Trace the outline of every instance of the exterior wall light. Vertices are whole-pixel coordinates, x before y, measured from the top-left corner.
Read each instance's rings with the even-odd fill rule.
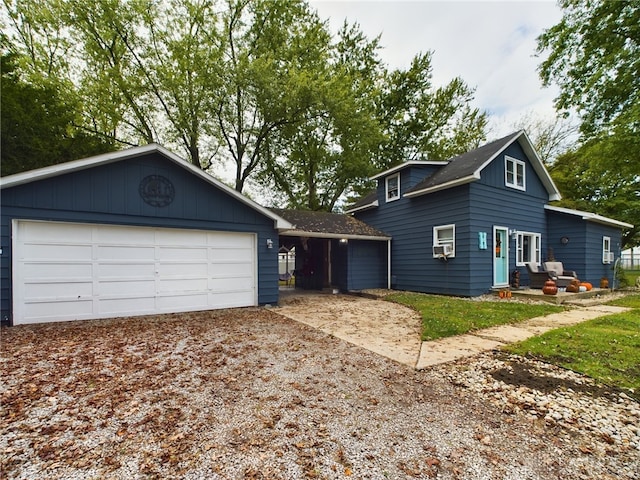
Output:
[[[272,249],[273,247],[273,243],[272,239],[267,239],[266,241],[267,247],[268,249]]]

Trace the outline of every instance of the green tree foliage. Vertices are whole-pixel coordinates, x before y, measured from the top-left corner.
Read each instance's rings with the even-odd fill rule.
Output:
[[[285,2],[269,0],[230,0],[228,9],[223,16],[224,25],[221,38],[223,53],[223,81],[215,111],[218,139],[226,147],[223,154],[232,159],[235,171],[235,189],[242,192],[248,177],[263,168],[268,141],[288,127],[299,124],[318,100],[314,93],[315,85],[322,80],[320,71],[326,60],[326,48],[329,37],[325,27],[304,2],[298,0]]]
[[[431,84],[431,55],[418,55],[409,69],[388,73],[377,56],[378,39],[368,40],[356,26],[345,25],[335,39],[305,0],[97,0],[59,0],[51,3],[37,0],[3,0],[11,48],[20,53],[21,70],[33,85],[66,85],[64,101],[74,98],[83,113],[73,120],[115,144],[159,143],[182,150],[193,164],[208,170],[218,161],[234,169],[234,187],[241,192],[252,178],[263,188],[281,191],[288,206],[321,210],[333,210],[344,195],[362,191],[373,171],[416,158],[446,158],[478,145],[484,137],[485,115],[469,107],[473,92],[459,78],[439,89]]]
[[[556,83],[561,87],[555,106],[560,110],[577,109],[582,119],[581,129],[582,135],[581,144],[574,150],[560,157],[550,171],[565,198],[561,204],[581,208],[628,222],[637,226],[624,234],[623,241],[625,248],[640,243],[638,234],[640,190],[640,1],[597,1],[561,0],[560,5],[564,11],[562,21],[545,32],[538,38],[538,54],[549,51],[549,57],[540,65],[540,74],[545,84]]]
[[[603,133],[582,144],[579,148],[559,157],[550,170],[550,174],[565,198],[559,204],[572,208],[591,211],[632,224],[634,228],[625,231],[623,235],[623,249],[640,244],[640,138],[637,128],[640,118],[640,108],[636,107],[617,118],[612,127],[610,133]],[[636,120],[627,119],[628,116],[634,116]]]
[[[395,70],[386,75],[379,95],[377,115],[387,139],[381,144],[378,159],[379,168],[387,168],[408,160],[444,160],[477,147],[486,138],[485,133],[487,122],[486,114],[470,106],[473,96],[473,90],[466,85],[462,79],[456,78],[443,87],[435,88],[432,83],[431,53],[415,55],[408,70]]]
[[[532,142],[539,157],[547,167],[551,166],[560,155],[562,155],[575,148],[578,136],[578,128],[575,124],[570,123],[568,119],[560,116],[546,117],[537,116],[533,112],[529,112],[521,117],[518,121],[513,124],[513,131],[525,130]]]
[[[559,111],[577,108],[583,120],[582,129],[586,135],[605,129],[610,121],[640,102],[640,3],[636,0],[604,1],[562,0],[558,2],[563,10],[563,17],[559,23],[546,31],[538,38],[538,54],[549,53],[548,58],[542,62],[539,69],[542,80],[547,85],[553,82],[559,85],[561,92],[555,103]]]
[[[310,95],[315,99],[306,110],[301,121],[289,125],[274,135],[270,144],[266,162],[261,173],[261,179],[283,194],[285,203],[292,208],[332,211],[341,197],[361,187],[374,172],[373,159],[382,138],[380,127],[375,117],[374,95],[380,72],[380,62],[377,56],[377,39],[369,41],[357,27],[344,24],[338,35],[338,40],[334,46],[327,37],[314,69],[315,77]]]
[[[109,140],[89,134],[76,127],[81,107],[71,93],[65,91],[63,84],[42,83],[37,85],[23,81],[17,68],[18,58],[15,54],[6,54],[1,57],[2,74],[1,79],[2,105],[0,130],[1,134],[0,142],[1,146],[0,168],[3,176],[105,152],[113,149]]]

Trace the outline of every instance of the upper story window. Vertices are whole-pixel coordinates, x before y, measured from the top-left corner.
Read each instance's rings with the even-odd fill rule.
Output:
[[[444,256],[451,257],[455,257],[455,224],[437,226],[433,227],[433,257],[435,258]]]
[[[525,166],[525,162],[506,156],[505,157],[505,182],[506,186],[522,190],[526,190]]]
[[[400,197],[400,174],[396,173],[395,175],[392,175],[386,178],[386,200],[387,202],[399,199]]]
[[[602,264],[608,264],[613,263],[614,259],[614,255],[611,249],[611,238],[607,236],[603,236],[602,251]]]
[[[535,263],[536,265],[540,264],[541,257],[540,253],[541,235],[537,233],[522,232],[518,232],[516,239],[516,250],[517,254],[516,261],[516,266],[523,266],[527,263]]]

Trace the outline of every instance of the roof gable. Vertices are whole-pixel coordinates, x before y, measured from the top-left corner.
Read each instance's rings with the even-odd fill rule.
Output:
[[[157,153],[229,195],[263,215],[273,220],[277,229],[288,229],[293,226],[288,222],[270,210],[260,205],[233,189],[229,187],[209,174],[158,144],[154,143],[86,158],[11,175],[0,179],[0,189],[8,188],[91,168],[121,161],[151,153]]]
[[[445,166],[404,193],[408,197],[413,197],[431,193],[472,182],[480,179],[482,170],[494,160],[514,142],[518,142],[529,159],[534,170],[544,186],[549,196],[550,201],[561,199],[560,193],[535,150],[531,142],[524,131],[519,131],[484,145],[476,149],[453,158]]]

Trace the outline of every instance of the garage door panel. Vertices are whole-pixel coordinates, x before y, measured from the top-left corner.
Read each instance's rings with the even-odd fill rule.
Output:
[[[217,279],[213,278],[209,280],[209,286],[211,291],[221,292],[225,292],[246,291],[251,285],[254,279],[250,277],[237,277],[235,278],[223,278]]]
[[[50,263],[42,262],[36,263],[28,262],[24,262],[22,272],[25,279],[45,279],[52,280],[67,278],[92,278],[92,267],[91,263],[65,263],[57,261]]]
[[[209,294],[209,302],[216,304],[220,306],[220,308],[226,308],[239,307],[246,306],[250,300],[247,293],[243,292],[223,292],[213,293],[213,292]]]
[[[136,296],[132,296],[127,298],[100,298],[97,302],[97,312],[98,314],[96,318],[123,315],[139,315],[157,312],[155,298],[151,297]]]
[[[206,261],[204,262],[172,263],[164,263],[159,266],[158,273],[160,277],[181,277],[185,278],[202,277],[207,277],[209,268]]]
[[[93,318],[93,302],[91,299],[85,300],[64,300],[40,302],[32,302],[25,304],[24,313],[24,318],[28,320],[31,319],[37,319],[31,321],[19,322],[21,323],[50,322],[72,320]]]
[[[154,245],[155,233],[153,229],[140,229],[133,227],[129,227],[113,225],[103,226],[97,225],[94,230],[93,241],[99,244],[132,245]]]
[[[208,294],[204,292],[187,294],[160,296],[157,299],[157,304],[158,310],[165,312],[174,311],[202,310],[210,308],[208,301]]]
[[[186,279],[164,279],[159,281],[158,293],[162,294],[166,293],[187,292],[207,292],[208,280],[205,276],[204,278]]]
[[[208,240],[208,232],[192,230],[170,229],[156,230],[156,240],[159,245],[174,245],[178,246],[182,245],[186,246],[197,245],[207,245]]]
[[[59,282],[43,281],[40,282],[32,281],[25,283],[24,294],[25,299],[29,300],[31,299],[46,300],[65,299],[69,300],[76,299],[80,297],[91,297],[93,289],[92,281],[89,278],[89,281],[66,282],[58,281]]]
[[[256,255],[255,234],[217,232],[113,225],[73,224],[16,220],[14,242],[14,283],[14,324],[173,312],[255,305],[257,300]]]
[[[167,261],[202,261],[206,262],[208,253],[206,246],[198,247],[200,248],[192,247],[183,247],[176,246],[172,247],[160,247],[159,252],[159,258],[162,262]]]
[[[155,262],[149,261],[145,262],[131,261],[129,262],[111,262],[107,263],[103,262],[99,263],[96,267],[97,277],[103,279],[121,278],[126,279],[131,278],[135,279],[144,278],[153,278],[155,274],[156,270]]]
[[[138,260],[140,259],[155,260],[155,248],[147,246],[115,245],[99,245],[97,248],[96,257],[100,259],[119,260]]]
[[[20,254],[22,258],[32,260],[63,260],[76,261],[82,259],[91,259],[92,251],[91,245],[77,245],[55,244],[41,244],[27,243],[20,250]]]
[[[213,247],[226,248],[240,247],[247,248],[253,248],[253,235],[231,234],[216,232],[208,232],[208,245]]]
[[[79,224],[65,224],[68,226],[64,230],[60,229],[54,229],[50,228],[51,222],[21,222],[21,233],[24,237],[46,243],[54,243],[67,242],[71,239],[75,242],[89,244],[92,242],[92,231],[85,228],[85,225]]]
[[[151,278],[146,280],[131,280],[125,281],[121,280],[117,281],[98,281],[98,291],[100,292],[100,296],[120,296],[124,297],[135,296],[151,296],[155,295],[155,278]]]
[[[246,276],[253,276],[253,265],[249,264],[217,263],[211,265],[211,276],[215,278],[223,277]]]
[[[210,253],[210,257],[212,261],[233,262],[239,262],[246,261],[248,255],[250,255],[253,249],[241,248],[231,248],[226,249],[218,248],[212,249]]]

